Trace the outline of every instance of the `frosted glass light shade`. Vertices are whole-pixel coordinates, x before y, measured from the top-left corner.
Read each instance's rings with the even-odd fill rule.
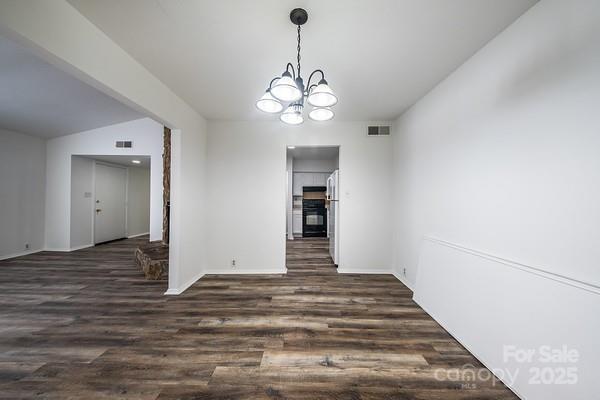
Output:
[[[312,120],[317,121],[326,121],[331,120],[334,116],[334,112],[328,107],[318,107],[313,109],[312,109],[309,114],[309,118]]]
[[[309,94],[307,99],[308,103],[316,107],[330,107],[336,104],[338,100],[337,98],[327,83],[321,82],[317,86],[313,88]]]
[[[302,111],[303,107],[300,105],[290,105],[280,116],[280,120],[285,123],[291,125],[298,125],[304,122],[304,117],[303,119]]]
[[[267,113],[280,113],[283,109],[283,105],[280,101],[273,97],[268,90],[256,103],[256,107],[260,110]]]
[[[270,91],[273,96],[277,99],[284,103],[294,102],[302,98],[302,93],[290,75],[284,73],[284,75],[271,87]]]

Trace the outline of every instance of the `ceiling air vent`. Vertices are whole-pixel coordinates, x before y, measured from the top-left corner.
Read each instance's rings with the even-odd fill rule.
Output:
[[[389,136],[390,134],[390,126],[368,126],[368,136]]]
[[[116,147],[119,148],[132,148],[132,141],[116,141]]]

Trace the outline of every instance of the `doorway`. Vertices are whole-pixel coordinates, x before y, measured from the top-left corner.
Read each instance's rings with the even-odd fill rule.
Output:
[[[339,146],[287,146],[287,163],[286,230],[287,244],[286,249],[288,271],[300,268],[307,269],[306,265],[310,265],[309,270],[318,269],[322,270],[334,268],[339,250],[339,209],[337,195],[337,188],[339,172]]]
[[[148,236],[150,231],[151,163],[151,156],[93,155],[72,155],[71,160],[71,178],[70,233],[71,251],[118,239]]]

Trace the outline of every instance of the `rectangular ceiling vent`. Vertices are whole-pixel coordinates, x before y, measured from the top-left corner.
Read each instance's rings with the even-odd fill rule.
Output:
[[[390,126],[368,126],[368,136],[389,136],[390,134]]]
[[[119,148],[132,148],[132,141],[116,141],[116,147]]]

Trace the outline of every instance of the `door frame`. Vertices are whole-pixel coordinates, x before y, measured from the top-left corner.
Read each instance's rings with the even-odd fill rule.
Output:
[[[92,217],[91,231],[92,229],[92,245],[96,246],[95,220],[96,212],[96,168],[97,165],[103,165],[105,166],[123,169],[125,170],[125,237],[129,236],[128,235],[128,206],[129,201],[128,197],[129,183],[129,168],[121,165],[114,164],[107,162],[97,160],[93,159],[92,182],[93,203],[91,219]]]
[[[288,146],[311,148],[333,147],[337,147],[338,151],[338,164],[337,169],[340,170],[340,168],[342,157],[342,144],[326,144],[328,143],[317,144],[286,143],[284,146],[284,165],[283,165],[286,177],[284,183],[286,189],[284,193],[285,205],[286,205],[284,209],[285,221],[288,222],[288,204],[290,196],[292,200],[290,205],[292,208],[289,213],[289,217],[293,226],[293,164],[292,166],[292,170],[288,172],[287,168],[288,154]],[[288,224],[286,223],[285,239],[284,246],[285,246],[284,253],[286,255],[285,264],[287,257],[287,243],[289,231],[288,230]],[[340,208],[340,203],[338,200],[338,215],[341,213]],[[338,192],[340,185],[338,177]],[[292,193],[288,193],[288,189],[291,189]],[[291,180],[291,184],[289,184],[289,180]],[[292,237],[293,235],[293,228],[292,229]],[[337,243],[340,243],[339,238]]]

